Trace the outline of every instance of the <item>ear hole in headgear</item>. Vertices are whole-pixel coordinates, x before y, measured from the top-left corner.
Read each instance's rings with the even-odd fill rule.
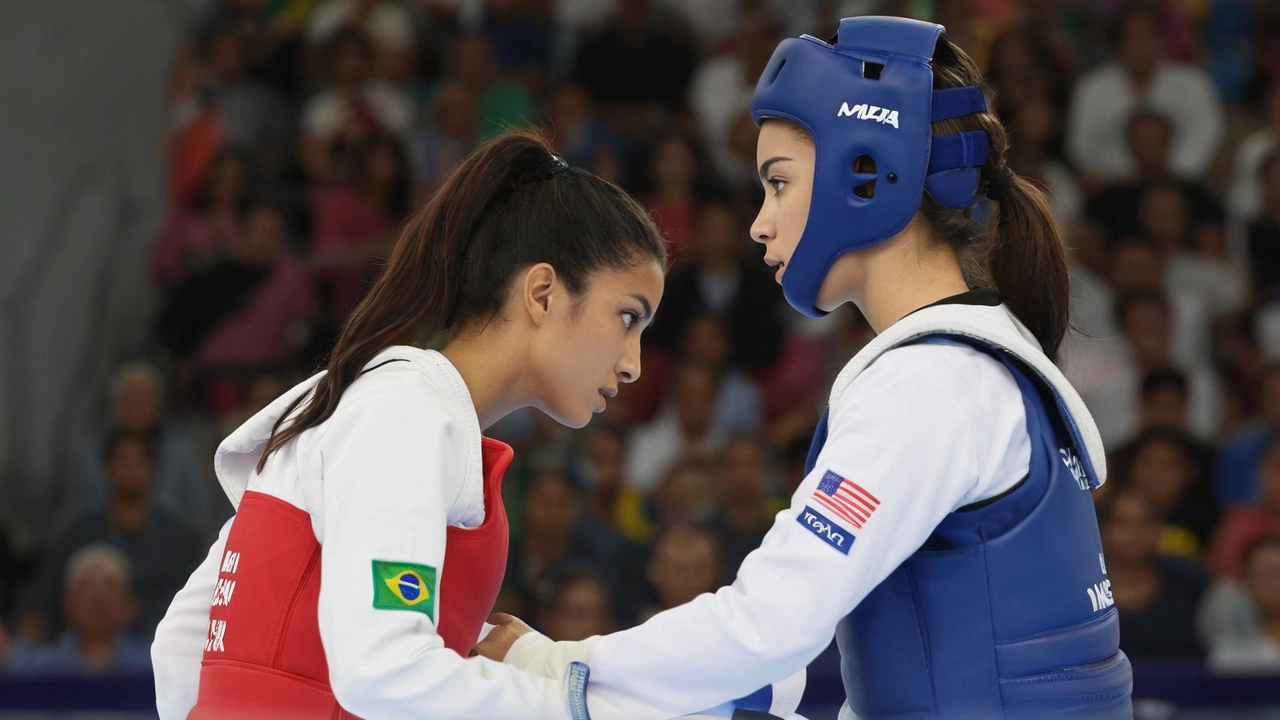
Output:
[[[882,72],[884,68],[884,64],[863,61],[862,66],[863,77],[867,79],[879,80]]]
[[[876,162],[872,156],[864,154],[857,157],[852,164],[852,171],[855,182],[852,188],[853,195],[865,199],[871,199],[874,195],[876,179]]]

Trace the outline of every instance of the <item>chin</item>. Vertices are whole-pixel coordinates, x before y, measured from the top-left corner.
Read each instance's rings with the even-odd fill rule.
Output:
[[[580,429],[586,426],[595,414],[589,409],[574,410],[566,412],[559,410],[552,411],[548,409],[544,411],[554,419],[558,423],[566,427],[573,429]]]

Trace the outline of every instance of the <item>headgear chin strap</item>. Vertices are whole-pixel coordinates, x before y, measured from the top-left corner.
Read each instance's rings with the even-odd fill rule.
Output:
[[[980,169],[987,161],[988,139],[984,130],[934,137],[930,123],[987,110],[984,95],[978,86],[933,91],[932,54],[944,26],[902,18],[869,16],[842,19],[834,46],[807,35],[781,42],[757,84],[751,104],[751,114],[757,125],[772,117],[796,123],[810,132],[815,145],[815,172],[809,214],[802,237],[786,268],[782,285],[787,301],[801,313],[814,317],[825,314],[815,307],[818,291],[832,264],[842,254],[879,243],[901,231],[916,213],[925,190],[942,205],[959,210],[974,204]],[[855,163],[864,155],[874,162],[874,172],[855,172]],[[864,198],[854,190],[875,180],[874,192]]]

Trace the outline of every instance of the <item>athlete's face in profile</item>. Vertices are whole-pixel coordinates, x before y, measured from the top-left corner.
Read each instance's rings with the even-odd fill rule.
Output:
[[[751,228],[752,239],[765,245],[765,262],[777,268],[775,278],[780,284],[806,225],[810,203],[814,173],[815,149],[811,140],[790,123],[777,120],[767,120],[762,124],[757,143],[757,167],[765,195],[760,211]]]
[[[571,302],[562,303],[552,313],[546,326],[539,334],[534,358],[541,381],[541,408],[560,423],[572,427],[582,427],[597,413],[605,409],[607,399],[614,396],[622,383],[634,382],[640,376],[640,335],[649,324],[663,294],[664,272],[657,260],[646,260],[629,268],[600,270],[592,275],[585,291]]]

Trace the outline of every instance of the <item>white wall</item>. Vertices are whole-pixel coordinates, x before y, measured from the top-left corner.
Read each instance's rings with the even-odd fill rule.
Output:
[[[100,414],[103,383],[109,368],[138,350],[145,337],[153,300],[145,275],[147,256],[163,206],[161,165],[165,122],[164,97],[170,59],[186,27],[188,10],[182,3],[162,0],[43,0],[6,3],[0,22],[0,516],[19,550],[43,538],[66,470]]]

